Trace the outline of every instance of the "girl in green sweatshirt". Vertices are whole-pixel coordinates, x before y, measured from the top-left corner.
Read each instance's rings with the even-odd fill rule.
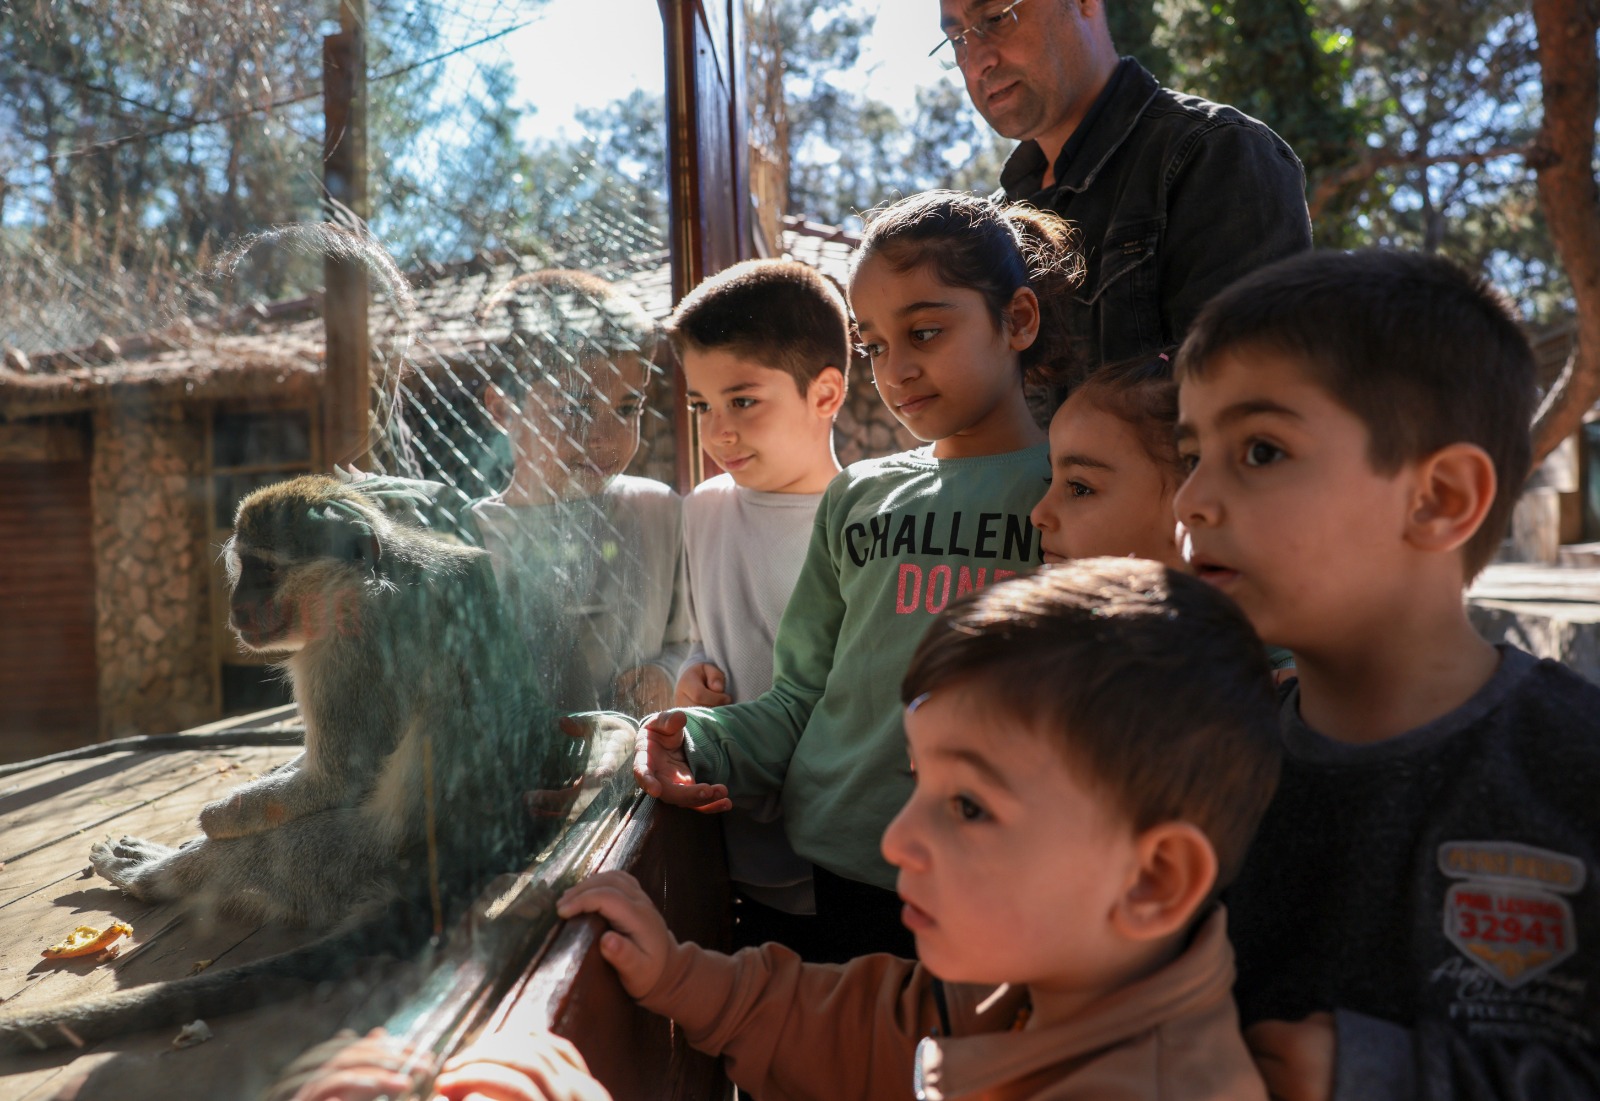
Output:
[[[802,948],[808,959],[843,959],[873,951],[913,952],[878,840],[911,791],[897,689],[912,652],[932,619],[955,597],[1034,568],[1041,560],[1041,541],[1029,518],[1049,475],[1045,438],[1023,397],[1024,373],[1047,371],[1066,356],[1066,335],[1049,304],[1065,300],[1082,276],[1067,225],[1053,215],[955,192],[934,191],[903,199],[872,216],[850,278],[849,299],[859,338],[883,402],[926,447],[849,466],[827,488],[817,512],[806,560],[777,633],[772,689],[752,701],[719,708],[666,712],[645,721],[635,768],[641,788],[667,802],[712,811],[779,793],[790,842],[816,869],[819,943]]]

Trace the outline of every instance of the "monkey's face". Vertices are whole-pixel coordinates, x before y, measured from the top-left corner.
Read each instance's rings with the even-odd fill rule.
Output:
[[[290,561],[272,550],[230,547],[228,570],[232,584],[229,623],[246,649],[258,652],[292,653],[314,642],[357,635],[361,630],[362,597],[371,575],[355,559],[317,558]]]
[[[336,507],[310,507],[304,498],[271,497],[245,499],[236,518],[236,532],[225,548],[225,564],[231,588],[229,624],[246,649],[259,652],[291,653],[316,642],[360,634],[364,596],[375,578],[382,551],[378,538],[369,523]]]

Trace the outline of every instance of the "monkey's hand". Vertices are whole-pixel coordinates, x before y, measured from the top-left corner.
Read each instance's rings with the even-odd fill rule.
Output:
[[[626,872],[608,871],[597,874],[571,888],[557,902],[557,914],[564,919],[585,913],[597,913],[612,927],[599,940],[601,955],[614,967],[626,991],[637,999],[647,994],[658,982],[677,943],[661,915],[635,879]]]
[[[158,901],[171,896],[162,890],[163,880],[157,873],[168,858],[178,851],[167,846],[125,835],[114,843],[108,840],[95,843],[91,848],[90,856],[91,864],[96,872],[129,895],[145,901]]]
[[[680,711],[667,711],[648,717],[641,726],[636,737],[633,769],[636,781],[642,790],[665,803],[687,807],[706,813],[722,812],[732,808],[726,785],[695,783],[684,745],[685,715]]]
[[[199,824],[206,835],[214,839],[236,838],[265,832],[279,827],[290,820],[346,803],[330,783],[314,784],[309,773],[299,768],[280,772],[275,770],[204,806],[199,814]]]
[[[695,664],[684,669],[678,680],[673,702],[674,707],[696,706],[709,707],[720,707],[732,702],[732,697],[726,691],[726,677],[722,670],[713,663],[704,662]]]

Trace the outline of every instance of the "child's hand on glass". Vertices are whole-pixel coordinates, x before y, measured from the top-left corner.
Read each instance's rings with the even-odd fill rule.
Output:
[[[612,1101],[609,1092],[593,1078],[577,1049],[562,1037],[543,1032],[526,1035],[503,1032],[486,1037],[462,1050],[446,1064],[435,1084],[435,1101],[590,1101]]]
[[[680,711],[666,711],[648,716],[637,732],[633,768],[635,778],[641,790],[665,803],[692,808],[706,814],[731,810],[732,804],[725,785],[696,783],[687,757],[684,732],[687,717]]]
[[[366,1101],[405,1096],[434,1067],[432,1054],[410,1048],[379,1028],[360,1038],[347,1031],[312,1049],[296,1060],[285,1073],[286,1088],[294,1088],[294,1078],[302,1082],[292,1095],[292,1101]],[[275,1090],[269,1097],[282,1097]],[[327,1051],[337,1048],[330,1057]]]
[[[701,662],[684,669],[678,680],[672,706],[677,707],[699,706],[704,707],[720,707],[732,702],[732,697],[726,693],[726,676],[720,668],[710,662]]]
[[[590,1075],[582,1057],[566,1039],[544,1032],[520,1035],[504,1032],[483,1037],[447,1061],[435,1082],[430,1101],[611,1101],[608,1091]],[[407,1095],[419,1077],[431,1068],[432,1058],[407,1048],[378,1028],[362,1039],[350,1041],[326,1062],[294,1093],[293,1101],[374,1101]]]
[[[657,984],[677,943],[660,913],[635,879],[625,872],[609,871],[597,874],[569,889],[557,903],[557,914],[565,920],[584,913],[599,914],[611,927],[599,940],[600,953],[616,971],[624,987],[631,996],[641,999]]]

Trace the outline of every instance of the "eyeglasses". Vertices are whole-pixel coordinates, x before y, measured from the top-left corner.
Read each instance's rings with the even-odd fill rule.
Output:
[[[959,63],[964,57],[969,44],[969,37],[983,40],[1002,41],[1018,23],[1016,8],[1026,0],[1012,0],[1012,2],[986,12],[973,24],[956,33],[947,35],[929,52],[929,57],[933,57],[948,44],[952,49],[955,63]]]

